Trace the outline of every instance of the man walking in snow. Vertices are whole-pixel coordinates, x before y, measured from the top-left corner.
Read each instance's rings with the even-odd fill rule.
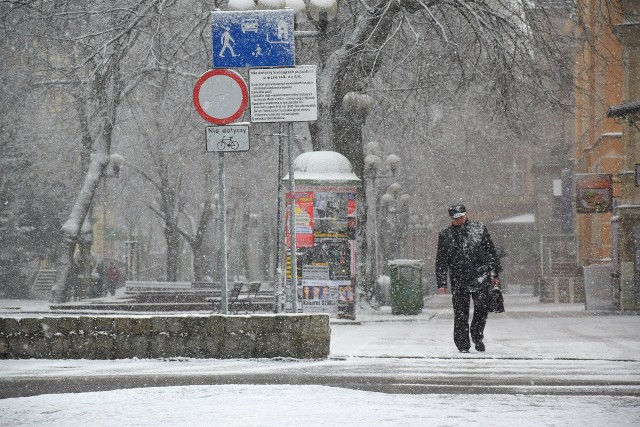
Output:
[[[483,335],[487,317],[487,305],[490,285],[499,285],[500,281],[498,276],[501,270],[500,262],[490,235],[484,224],[467,219],[465,206],[460,204],[451,206],[448,211],[453,224],[439,233],[436,261],[436,278],[439,292],[445,293],[447,288],[447,273],[450,278],[454,313],[454,342],[460,352],[468,353],[470,348],[470,334],[477,351],[484,352]],[[473,319],[469,328],[469,311],[471,298],[474,303]]]

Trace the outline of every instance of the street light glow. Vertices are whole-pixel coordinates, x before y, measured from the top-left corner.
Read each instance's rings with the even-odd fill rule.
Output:
[[[377,155],[382,152],[381,151],[380,145],[378,141],[370,141],[366,144],[365,148],[365,152],[368,154],[373,154]]]
[[[306,5],[304,1],[305,0],[286,0],[285,3],[287,8],[294,10],[295,15],[299,15],[306,11]]]
[[[387,193],[385,193],[385,194],[381,196],[380,200],[383,205],[389,205],[393,202],[394,198],[391,194]]]
[[[397,183],[399,182],[395,182],[391,184],[390,184],[388,188],[388,190],[392,195],[397,196],[400,192],[402,188],[401,184]]]
[[[338,7],[337,0],[310,0],[308,5],[309,13],[314,21],[320,22],[323,20],[329,21],[333,21],[337,15]]]
[[[394,154],[389,154],[385,160],[394,176],[396,172],[400,161],[400,157]]]
[[[369,112],[373,105],[373,98],[369,95],[357,92],[349,92],[345,94],[342,100],[342,107],[347,110],[355,111],[359,115],[365,116]]]
[[[256,7],[254,0],[229,0],[228,4],[227,6],[228,10],[237,11],[250,10],[254,10]]]
[[[366,169],[371,173],[375,174],[382,164],[382,159],[378,156],[374,154],[370,154],[366,156],[364,160]]]
[[[285,0],[258,0],[257,7],[257,9],[262,10],[270,10],[283,9],[287,6]]]

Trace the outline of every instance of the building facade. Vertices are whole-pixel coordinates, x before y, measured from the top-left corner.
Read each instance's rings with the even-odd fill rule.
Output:
[[[610,287],[614,306],[624,309],[638,309],[638,243],[640,235],[640,194],[635,184],[635,164],[640,162],[639,133],[632,115],[626,107],[640,98],[640,24],[638,12],[640,1],[582,0],[578,2],[581,23],[580,44],[576,53],[576,118],[575,127],[576,143],[574,173],[576,204],[576,231],[578,247],[578,264],[587,271],[594,266],[601,266],[609,271],[609,283],[601,283],[597,286]],[[606,281],[608,277],[600,275],[598,281]],[[590,277],[585,277],[586,285]]]

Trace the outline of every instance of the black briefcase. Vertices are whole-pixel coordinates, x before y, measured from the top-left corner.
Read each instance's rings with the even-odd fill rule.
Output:
[[[504,302],[500,287],[495,285],[490,287],[489,292],[488,305],[487,303],[488,308],[488,312],[495,313],[501,313],[505,311],[504,306]]]

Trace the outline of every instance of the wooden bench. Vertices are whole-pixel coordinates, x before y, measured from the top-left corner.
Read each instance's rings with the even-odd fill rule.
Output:
[[[125,284],[125,294],[133,297],[137,303],[205,303],[203,302],[215,303],[221,301],[221,284],[213,282],[163,282],[155,281],[151,282],[137,281],[127,281]]]
[[[204,303],[211,304],[213,310],[219,310],[222,298],[222,284],[218,282],[173,282],[151,281],[126,281],[125,286],[125,293],[128,297],[133,298],[136,304],[189,304]],[[264,289],[260,281],[248,282],[234,282],[228,291],[228,310],[234,313],[242,311],[248,312],[265,311],[273,311],[275,296],[274,291],[270,289]]]
[[[125,293],[144,293],[167,292],[178,292],[189,291],[193,288],[191,282],[171,282],[149,281],[125,281]]]

